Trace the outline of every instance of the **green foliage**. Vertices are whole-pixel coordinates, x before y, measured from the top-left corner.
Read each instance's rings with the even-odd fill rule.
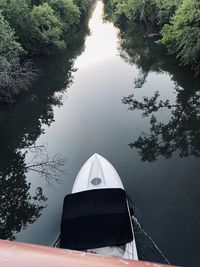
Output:
[[[193,69],[200,73],[200,3],[195,0],[184,0],[183,2],[177,10],[174,16],[170,22],[170,24],[165,25],[162,30],[162,34],[163,36],[161,42],[167,46],[169,50],[169,53],[174,54],[180,61],[184,65],[191,65]]]
[[[29,0],[19,0],[21,1],[15,0],[1,0],[0,3],[0,8],[2,9],[2,13],[7,21],[8,21],[11,27],[15,32],[19,39],[19,41],[25,49],[29,49],[31,47],[28,47],[30,41],[31,33],[31,22]]]
[[[0,57],[3,58],[9,59],[11,57],[17,57],[21,55],[24,52],[22,47],[19,42],[17,42],[14,32],[11,28],[8,23],[4,18],[0,12],[0,52]]]
[[[81,14],[85,15],[86,14],[88,9],[90,5],[93,1],[94,0],[75,0],[73,1],[76,6],[78,6],[79,10],[80,10]]]
[[[13,30],[14,30],[17,37],[23,48],[27,51],[33,53],[39,53],[48,54],[52,53],[58,49],[65,47],[66,36],[71,29],[75,28],[80,21],[81,14],[86,12],[89,6],[92,1],[90,0],[19,0],[0,0],[0,9],[3,15]]]
[[[63,26],[63,29],[65,33],[74,25],[78,24],[79,22],[80,16],[80,12],[78,6],[75,5],[72,0],[67,0],[69,1],[63,0],[50,0],[49,3],[49,4],[55,12],[55,13],[59,19]]]
[[[147,23],[151,23],[155,24],[157,19],[155,15],[156,9],[157,7],[155,3],[155,0],[150,0],[146,1],[142,0],[110,0],[106,1],[106,0],[105,1],[107,8],[111,9],[114,14],[113,18],[115,22],[119,22],[122,20],[126,19],[127,21],[132,23],[134,21],[141,22],[147,24]]]
[[[31,62],[28,61],[22,64],[20,62],[20,58],[24,53],[23,49],[19,42],[17,42],[15,37],[14,32],[11,28],[8,23],[4,18],[0,12],[0,72],[0,102],[10,103],[13,96],[17,94],[22,90],[26,89],[32,79],[34,78],[35,74]]]
[[[200,73],[200,4],[199,0],[104,0],[106,6],[105,10],[114,23],[116,23],[122,26],[126,25],[132,29],[134,23],[142,24],[146,26],[147,30],[153,32],[161,31],[162,37],[160,42],[166,46],[170,54],[175,55],[182,65],[189,65],[198,73]]]
[[[128,21],[133,22],[133,21],[137,22],[141,22],[147,24],[159,25],[163,25],[165,23],[169,22],[170,19],[174,14],[177,8],[183,0],[104,0],[106,6],[106,10],[112,10],[112,13],[114,13],[114,20],[119,21],[121,16],[124,16]]]
[[[31,4],[32,6],[35,5],[37,6],[46,2],[45,0],[31,0]]]
[[[164,25],[164,24],[169,22],[171,18],[175,13],[176,10],[182,2],[184,0],[155,0],[155,1],[157,8],[157,17],[159,25]]]
[[[55,49],[63,48],[65,45],[63,40],[62,39],[62,25],[61,23],[55,14],[54,10],[46,3],[43,4],[38,6],[34,6],[32,11],[31,14],[32,19],[33,27],[32,37],[34,41],[34,50],[42,52],[49,53]]]
[[[118,9],[118,4],[121,4],[121,1],[115,0],[104,0],[104,9],[107,18],[112,20],[115,24],[123,24],[124,20],[126,23],[127,17],[126,19],[125,15],[122,10],[120,12]]]
[[[22,57],[33,54],[46,54],[48,55],[66,47],[67,36],[78,29],[77,25],[80,23],[80,18],[82,14],[85,14],[92,0],[10,0],[0,0],[0,102],[6,102],[10,103],[15,95],[23,89],[26,89],[35,76],[36,72],[30,61],[22,62]]]
[[[138,21],[146,23],[146,24],[150,22],[151,23],[156,23],[156,19],[155,15],[156,7],[154,0],[145,1],[141,0],[128,0],[124,1],[119,1],[119,3],[117,5],[117,9],[119,13],[124,13],[126,17],[127,17],[129,21]]]

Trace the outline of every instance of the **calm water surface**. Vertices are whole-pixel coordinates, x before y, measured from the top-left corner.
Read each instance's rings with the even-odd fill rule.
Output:
[[[13,109],[1,109],[0,118],[0,174],[1,178],[0,195],[1,206],[0,217],[0,238],[8,239],[51,246],[58,236],[64,195],[71,191],[74,180],[83,163],[96,152],[108,159],[116,168],[130,197],[134,200],[136,217],[172,263],[188,266],[200,266],[200,214],[199,210],[200,196],[200,84],[198,79],[194,79],[188,70],[179,68],[174,60],[164,55],[161,48],[155,45],[152,40],[145,38],[136,30],[132,32],[126,30],[123,35],[110,23],[102,21],[103,4],[98,0],[89,22],[90,33],[83,44],[87,29],[76,38],[72,49],[51,59],[41,59],[36,62],[43,72],[33,89],[21,96]],[[59,158],[64,159],[63,173],[58,173],[58,177],[41,175],[32,169],[46,171],[55,171],[45,167],[45,162],[54,159],[56,163]]]

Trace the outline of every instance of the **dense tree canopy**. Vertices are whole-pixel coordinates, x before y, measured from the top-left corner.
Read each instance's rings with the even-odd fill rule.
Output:
[[[2,13],[12,29],[13,29],[19,41],[24,48],[27,49],[30,42],[31,34],[31,27],[32,21],[30,17],[30,14],[31,8],[28,0],[19,0],[21,1],[13,0],[9,0],[11,1],[5,0],[0,0],[0,8],[2,11]]]
[[[62,24],[63,25],[62,28],[63,29],[65,33],[74,25],[78,24],[80,17],[80,12],[78,6],[75,5],[72,0],[67,0],[69,1],[63,0],[50,0],[49,3],[49,4],[55,12]]]
[[[117,5],[118,13],[122,13],[127,17],[129,21],[142,21],[145,23],[152,22],[150,23],[155,23],[156,18],[154,14],[155,12],[156,6],[154,2],[155,1],[144,1],[132,0],[128,0],[126,1],[119,1],[119,3]]]
[[[54,52],[56,48],[61,48],[65,46],[66,37],[69,31],[80,22],[81,15],[87,10],[89,5],[93,1],[85,0],[80,1],[76,0],[19,0],[0,0],[0,10],[5,19],[6,19],[13,30],[23,48],[29,52],[34,53],[43,53],[48,54]]]
[[[169,53],[175,55],[182,65],[189,65],[198,73],[200,73],[200,2],[196,0],[127,0],[104,0],[108,12],[113,21],[120,25],[126,24],[127,27],[132,27],[133,23],[141,23],[147,27],[151,34],[152,28],[154,33],[161,33],[162,35],[161,43],[165,45],[168,49]]]
[[[46,3],[43,4],[38,6],[34,6],[32,11],[31,13],[33,24],[33,32],[32,36],[33,40],[35,43],[35,50],[46,52],[48,53],[54,49],[54,47],[59,48],[61,48],[65,46],[64,42],[62,39],[62,25],[58,18],[55,14],[53,9]]]
[[[169,24],[167,24],[163,27],[162,32],[163,37],[162,39],[162,43],[167,45],[170,53],[175,55],[180,60],[183,65],[187,65],[190,64],[199,74],[200,70],[200,3],[194,0],[184,0],[177,10],[175,14],[172,18]]]
[[[164,25],[164,24],[169,22],[170,18],[174,15],[177,8],[180,4],[183,1],[181,0],[155,0],[155,1],[157,8],[157,18],[158,22],[160,25]]]
[[[0,57],[4,57],[5,59],[9,59],[10,56],[13,56],[18,57],[24,52],[22,47],[20,43],[18,42],[17,41],[14,32],[14,30],[12,30],[8,23],[4,18],[0,12],[0,45],[1,43],[0,50]]]
[[[82,14],[86,14],[87,11],[90,5],[93,1],[94,0],[74,0],[73,2],[77,5],[81,13]]]
[[[9,103],[13,100],[13,96],[22,90],[27,88],[31,81],[35,76],[35,72],[30,61],[24,61],[25,57],[29,57],[34,54],[42,54],[49,55],[54,53],[61,49],[65,48],[68,38],[68,34],[71,38],[71,32],[75,33],[78,29],[77,25],[81,23],[81,18],[86,15],[87,11],[93,0],[12,0],[0,0],[0,83],[0,103]]]
[[[25,52],[21,45],[17,40],[15,36],[14,32],[2,15],[0,14],[0,71],[0,102],[6,103],[11,101],[12,97],[17,94],[20,90],[25,89],[32,79],[34,78],[35,74],[32,67],[31,62],[27,61],[20,65],[20,56],[24,55]]]

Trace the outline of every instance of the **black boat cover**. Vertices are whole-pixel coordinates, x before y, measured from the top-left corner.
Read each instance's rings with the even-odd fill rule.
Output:
[[[97,248],[109,246],[116,246],[125,244],[132,241],[133,237],[127,204],[125,191],[122,189],[99,189],[93,190],[85,191],[68,195],[65,197],[64,202],[61,226],[60,247],[75,250],[84,250],[93,248]]]

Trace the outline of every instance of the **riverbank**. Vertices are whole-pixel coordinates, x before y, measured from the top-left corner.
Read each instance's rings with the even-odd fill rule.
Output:
[[[20,1],[14,0],[12,1],[2,0],[0,4],[0,41],[1,45],[0,52],[0,104],[7,104],[12,105],[15,101],[15,97],[22,91],[28,89],[33,81],[39,74],[38,70],[33,66],[32,55],[41,55],[52,56],[60,51],[68,48],[72,42],[73,36],[78,35],[85,20],[87,20],[88,13],[93,0],[79,1],[56,0],[46,1],[30,1],[24,0]]]
[[[200,3],[196,0],[184,0],[172,1],[166,0],[162,1],[158,0],[142,1],[143,0],[135,1],[136,0],[130,1],[126,0],[121,3],[122,1],[104,0],[107,17],[120,27],[123,32],[124,25],[127,28],[132,29],[135,24],[140,24],[146,28],[146,37],[151,37],[160,36],[158,42],[166,47],[168,54],[175,56],[181,66],[189,66],[193,71],[195,75],[200,75],[200,45],[199,47],[200,37],[199,23],[200,17]]]

